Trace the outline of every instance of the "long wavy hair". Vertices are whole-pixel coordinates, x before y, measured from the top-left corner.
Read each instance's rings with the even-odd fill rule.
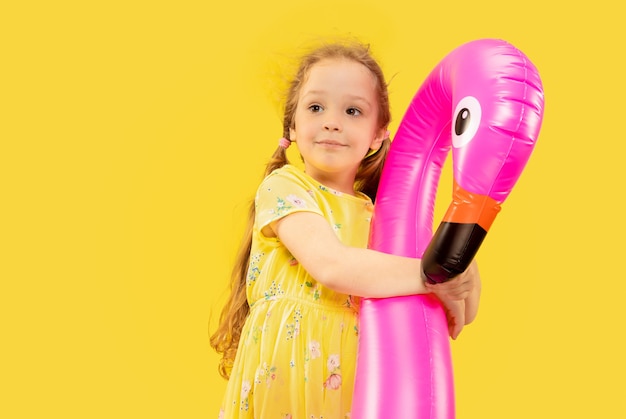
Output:
[[[251,249],[253,228],[255,216],[255,204],[251,201],[245,232],[232,270],[230,286],[230,295],[221,313],[218,328],[210,338],[210,345],[222,356],[218,368],[222,377],[229,378],[239,343],[243,326],[250,310],[246,293],[246,281]],[[379,127],[382,129],[387,127],[391,119],[387,85],[381,68],[370,52],[369,46],[358,43],[341,43],[337,42],[316,48],[301,59],[299,67],[286,92],[283,123],[283,136],[289,140],[290,128],[295,128],[294,119],[300,90],[313,66],[322,60],[333,59],[347,59],[362,64],[375,76],[379,108]],[[367,195],[374,201],[383,165],[390,146],[390,138],[385,138],[379,150],[375,153],[364,158],[357,172],[354,189]],[[285,148],[279,146],[274,152],[266,167],[264,176],[289,163]]]

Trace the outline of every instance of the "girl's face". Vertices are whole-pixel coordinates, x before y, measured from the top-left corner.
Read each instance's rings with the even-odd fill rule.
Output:
[[[297,143],[304,162],[306,172],[315,179],[331,187],[342,185],[345,190],[349,184],[350,191],[342,191],[353,193],[352,186],[359,165],[370,149],[379,149],[384,136],[385,128],[378,125],[379,107],[375,76],[362,64],[346,59],[326,59],[315,64],[310,70],[307,78],[300,89],[295,115],[295,128],[290,130],[290,138]]]

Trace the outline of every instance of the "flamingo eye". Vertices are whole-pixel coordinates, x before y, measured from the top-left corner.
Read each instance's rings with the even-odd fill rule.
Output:
[[[465,145],[471,141],[478,129],[481,119],[481,108],[480,104],[476,98],[472,96],[466,96],[460,100],[456,106],[453,116],[454,124],[453,123],[452,143],[455,148],[459,148]]]

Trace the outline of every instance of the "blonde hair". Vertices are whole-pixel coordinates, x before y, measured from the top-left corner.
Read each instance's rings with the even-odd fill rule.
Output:
[[[250,309],[246,296],[246,283],[255,214],[255,203],[251,201],[246,229],[236,259],[231,275],[230,295],[221,313],[218,328],[210,339],[211,346],[222,355],[218,369],[221,375],[228,380],[230,375],[244,324]],[[391,118],[387,85],[381,68],[370,52],[369,46],[354,42],[348,43],[335,42],[318,47],[301,59],[300,65],[287,90],[285,103],[283,123],[283,136],[289,140],[290,128],[294,128],[294,119],[300,90],[312,67],[322,60],[331,59],[347,59],[361,64],[370,70],[375,77],[379,107],[379,126],[382,130],[387,127]],[[384,162],[390,146],[390,140],[386,138],[377,152],[363,159],[355,179],[355,190],[366,194],[374,200]],[[279,146],[267,164],[264,176],[289,163],[285,148]]]

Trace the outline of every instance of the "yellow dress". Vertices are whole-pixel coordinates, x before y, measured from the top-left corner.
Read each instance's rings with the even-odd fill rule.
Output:
[[[251,309],[243,329],[236,358],[219,415],[219,419],[244,418],[275,419],[342,419],[350,417],[355,372],[358,326],[358,299],[331,290],[316,282],[277,239],[264,236],[260,230],[275,220],[298,211],[314,212],[325,217],[343,243],[355,247],[366,247],[373,208],[371,200],[363,194],[347,195],[328,188],[293,166],[288,165],[273,172],[259,186],[255,200],[256,215],[247,281],[247,296]]]

